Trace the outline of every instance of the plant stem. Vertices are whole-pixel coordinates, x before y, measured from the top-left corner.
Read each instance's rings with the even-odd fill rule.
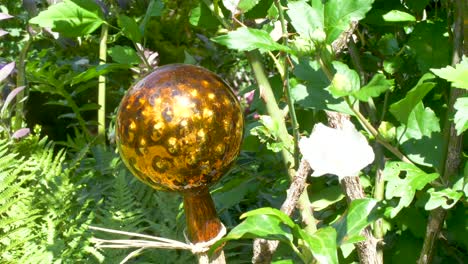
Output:
[[[449,184],[452,178],[457,172],[460,166],[462,145],[463,140],[462,135],[458,136],[457,135],[454,123],[450,121],[454,111],[454,104],[458,98],[465,94],[465,90],[459,89],[452,87],[450,91],[449,108],[446,115],[445,134],[446,157],[441,171],[443,172],[442,179],[445,184]],[[422,249],[418,260],[418,264],[423,264],[432,263],[433,256],[436,242],[438,240],[440,231],[443,226],[447,212],[444,208],[439,207],[431,211],[426,229],[426,233]],[[453,49],[452,66],[459,63],[463,55],[463,43],[464,37],[463,26],[464,20],[463,16],[464,8],[464,0],[455,0],[452,5],[452,9],[455,14],[454,21],[453,44]]]
[[[410,164],[414,164],[408,158],[395,147],[386,141],[379,133],[359,111],[354,108],[348,97],[345,98],[347,103],[361,124],[370,134],[374,136],[377,141],[388,150],[391,152],[401,160]],[[324,72],[331,82],[333,79],[333,75],[329,65],[327,65],[319,55],[318,60]]]
[[[100,107],[98,110],[98,136],[99,140],[105,142],[106,126],[106,78],[103,74],[98,77],[98,104]],[[101,33],[99,45],[99,53],[100,65],[105,64],[107,60],[107,47],[108,29],[108,25],[104,23],[101,29]]]
[[[375,159],[374,163],[376,166],[375,184],[374,189],[374,198],[379,201],[383,201],[385,187],[383,178],[382,173],[385,163],[384,157],[381,145],[375,143],[374,147]],[[361,62],[358,50],[352,37],[348,43],[348,48],[354,67],[358,70],[360,77],[361,82],[361,86],[364,86],[367,82],[364,69]],[[381,263],[383,263],[383,248],[379,245],[379,241],[383,239],[384,235],[384,232],[382,219],[377,219],[373,226],[373,234],[376,240],[376,259]],[[375,106],[374,102],[371,97],[368,102],[369,116],[373,125],[378,125],[380,121],[377,120],[377,110]]]
[[[413,164],[413,162],[402,153],[400,152],[398,148],[395,147],[386,141],[380,134],[369,122],[359,111],[354,108],[348,98],[346,100],[348,104],[359,121],[368,132],[374,136],[377,142],[383,146],[388,150],[391,152],[398,158],[404,162],[411,164]]]
[[[286,147],[282,149],[282,153],[286,168],[294,168],[295,164],[293,154],[292,156],[293,151],[292,147],[294,146],[293,140],[287,130],[286,125],[284,121],[283,113],[279,107],[268,79],[265,72],[261,61],[260,56],[258,51],[251,51],[245,53],[250,63],[259,87],[260,96],[265,102],[268,113],[271,117],[278,125],[278,136],[280,141],[284,143]]]
[[[250,63],[256,79],[259,88],[260,96],[265,102],[268,113],[271,117],[278,125],[278,134],[279,140],[285,144],[285,148],[281,151],[285,165],[288,170],[288,175],[292,182],[293,182],[296,176],[295,165],[295,161],[292,149],[294,146],[294,142],[291,136],[288,132],[281,109],[279,108],[269,81],[267,77],[260,59],[259,51],[251,51],[245,53]],[[276,248],[272,247],[270,248],[269,244],[261,240],[254,240],[254,252],[253,263],[269,263]],[[301,209],[301,214],[307,216],[308,220],[307,224],[315,225],[315,220],[310,211],[310,203],[307,197],[307,191],[303,191],[299,199],[297,207]],[[315,226],[307,226],[306,224],[305,230],[315,230]],[[266,246],[261,245],[265,243]]]
[[[295,108],[293,100],[291,96],[291,92],[289,82],[289,74],[287,61],[288,57],[287,53],[281,52],[283,59],[282,63],[283,69],[278,72],[283,72],[282,76],[283,87],[288,105],[290,118],[291,119],[293,138],[294,136],[294,161],[297,165],[299,161],[299,152],[298,143],[300,138],[299,131],[299,125],[297,119]],[[278,10],[279,16],[279,20],[281,25],[283,41],[283,45],[288,46],[288,34],[285,20],[284,15],[284,11],[279,0],[275,0],[275,4]]]
[[[24,103],[25,105],[24,98],[28,93],[28,89],[26,85],[25,68],[26,56],[34,38],[29,34],[29,38],[26,42],[20,53],[16,69],[17,69],[16,87],[25,86],[24,90],[18,93],[16,97],[16,108],[15,119],[12,127],[14,132],[22,127],[24,118],[23,112],[24,114]]]

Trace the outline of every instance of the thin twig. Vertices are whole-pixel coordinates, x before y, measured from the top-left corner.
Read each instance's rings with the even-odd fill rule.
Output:
[[[445,184],[449,184],[453,175],[455,175],[460,165],[462,144],[463,140],[462,135],[457,136],[455,124],[449,120],[454,111],[454,102],[466,92],[463,90],[452,87],[450,92],[449,111],[447,111],[446,126],[446,130],[445,141],[447,146],[445,163],[443,164],[444,168],[440,171],[443,171],[442,179]],[[432,263],[433,256],[436,242],[437,241],[447,213],[448,212],[444,209],[440,207],[431,211],[426,229],[426,233],[422,249],[418,260],[418,264],[423,264]],[[464,24],[463,11],[464,13],[464,0],[453,0],[452,9],[455,13],[454,20],[453,43],[453,49],[452,66],[460,62],[464,52],[463,48],[464,32],[463,28]]]
[[[287,192],[287,196],[281,207],[281,211],[290,216],[298,204],[299,199],[302,193],[306,193],[304,191],[306,187],[306,180],[308,176],[311,172],[311,169],[308,163],[305,159],[301,159],[300,165],[294,178]],[[275,240],[270,241],[263,239],[256,239],[254,243],[254,256],[252,260],[253,263],[270,263],[272,258],[273,253],[275,252],[280,242]],[[313,222],[312,225],[316,225]]]
[[[365,240],[361,242],[356,243],[356,249],[359,257],[360,263],[365,264],[374,264],[383,263],[381,259],[378,258],[377,249],[377,240],[373,236],[370,227],[366,227],[362,232],[362,234],[365,238]],[[347,199],[349,205],[353,200],[365,198],[365,194],[362,185],[360,181],[359,176],[355,175],[344,177],[341,181],[341,185],[345,194]],[[343,124],[345,121],[350,119],[350,116],[345,114],[333,112],[327,112],[328,122],[331,127],[339,129],[343,129]]]

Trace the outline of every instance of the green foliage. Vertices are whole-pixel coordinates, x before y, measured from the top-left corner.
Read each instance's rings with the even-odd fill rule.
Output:
[[[411,112],[408,118],[408,123],[397,128],[396,132],[397,134],[398,140],[403,150],[407,153],[409,158],[415,162],[422,165],[436,168],[440,166],[442,157],[442,153],[441,151],[443,142],[439,123],[439,119],[433,111],[429,108],[424,106],[422,102],[419,102]]]
[[[30,23],[39,25],[42,27],[51,27],[54,31],[59,32],[65,36],[72,37],[82,36],[93,33],[97,29],[104,23],[102,11],[95,1],[88,0],[64,0],[63,2],[50,6],[47,10],[42,12],[37,16],[31,19]]]
[[[351,94],[355,97],[361,101],[367,102],[370,98],[379,96],[383,93],[392,88],[393,84],[393,80],[387,80],[383,74],[378,73],[370,80],[368,84],[364,86],[361,89]]]
[[[454,86],[459,88],[468,89],[468,81],[466,80],[466,76],[468,73],[468,59],[465,55],[460,63],[455,65],[455,67],[448,66],[444,68],[440,69],[431,69],[432,72],[438,76],[452,83],[453,83]]]
[[[0,258],[8,263],[118,263],[132,251],[125,249],[96,249],[90,238],[121,238],[107,233],[89,231],[87,227],[92,225],[183,240],[184,221],[180,205],[181,199],[175,194],[155,192],[132,177],[115,153],[115,138],[112,126],[116,109],[124,92],[140,76],[158,65],[181,62],[201,65],[215,71],[234,87],[245,108],[246,135],[238,161],[212,192],[221,219],[230,232],[222,241],[228,263],[250,263],[252,255],[251,239],[259,237],[282,241],[271,263],[355,263],[360,261],[353,244],[363,240],[362,229],[369,228],[382,243],[385,263],[413,263],[419,258],[431,209],[442,208],[448,213],[442,230],[444,239],[435,246],[434,261],[442,263],[466,262],[468,239],[466,206],[468,165],[451,175],[442,175],[452,156],[446,153],[450,137],[448,128],[453,124],[459,136],[468,129],[468,101],[466,96],[451,102],[452,87],[466,89],[467,58],[450,67],[455,29],[453,3],[423,0],[411,1],[358,0],[302,1],[243,0],[239,1],[157,0],[113,1],[65,0],[49,6],[43,1],[8,1],[0,3],[0,13],[14,16],[0,21],[0,123]],[[376,148],[376,161],[359,175],[365,198],[348,203],[336,177],[307,178],[307,204],[313,213],[302,210],[290,217],[277,210],[285,199],[292,169],[284,165],[284,153],[299,161],[302,155],[292,147],[301,136],[309,135],[315,124],[327,122],[327,111],[349,114],[354,123]],[[191,263],[196,261],[188,252],[147,249],[132,257],[128,263]],[[96,110],[105,105],[98,105],[95,91],[101,75],[106,75],[106,121],[110,123],[108,142],[96,140]],[[265,85],[255,80],[258,69],[251,66],[252,54],[261,51],[257,65],[263,64],[266,80],[272,88],[280,113],[271,113],[272,103],[265,95]],[[15,139],[10,124],[25,112],[24,128],[42,124],[42,130],[29,137]],[[106,46],[109,57],[104,64],[98,49],[99,44]],[[460,161],[466,164],[466,139],[461,144]],[[98,28],[108,27],[106,44]],[[23,107],[14,94],[26,94]],[[386,161],[382,177],[378,175],[380,161]],[[415,164],[402,163],[406,157]]]
[[[455,114],[454,121],[458,136],[459,135],[468,129],[468,98],[466,97],[461,97],[463,98],[458,98],[454,105],[454,107],[457,111]]]
[[[426,95],[428,93],[437,85],[433,82],[429,82],[434,76],[428,72],[427,74],[423,75],[416,85],[412,89],[408,91],[405,97],[397,102],[393,103],[390,107],[390,111],[395,117],[399,121],[403,124],[405,124],[408,122],[408,118],[413,109]]]
[[[333,62],[333,66],[336,71],[329,87],[327,88],[334,97],[337,98],[341,97],[348,96],[358,91],[360,84],[359,77],[356,71],[350,69],[346,64],[337,61]]]
[[[388,215],[392,218],[395,217],[402,208],[409,206],[413,199],[417,190],[421,190],[430,182],[440,176],[436,173],[428,174],[411,164],[399,162],[391,162],[387,163],[383,172],[383,176],[387,183],[385,195],[388,200],[398,196],[400,199],[397,207],[391,209]]]
[[[268,33],[263,30],[252,29],[250,28],[242,27],[225,35],[219,36],[211,39],[220,44],[226,45],[229,49],[235,49],[241,51],[250,51],[255,49],[259,49],[263,51],[273,51],[277,50],[289,52],[293,52],[291,49],[275,42]]]
[[[363,229],[378,218],[375,201],[371,199],[361,199],[352,202],[347,212],[331,227],[324,227],[311,234],[292,221],[289,217],[279,210],[272,208],[262,208],[245,213],[240,217],[246,219],[234,228],[229,234],[217,243],[217,245],[229,240],[234,240],[242,238],[262,238],[272,240],[278,240],[289,245],[300,257],[305,263],[309,262],[308,256],[312,255],[321,263],[338,263],[337,252],[337,246],[349,243],[354,243],[362,240],[360,233]],[[301,240],[305,241],[305,245],[295,242]]]
[[[388,22],[411,22],[416,21],[416,18],[412,15],[406,12],[401,11],[397,10],[393,10],[383,15],[383,19]]]

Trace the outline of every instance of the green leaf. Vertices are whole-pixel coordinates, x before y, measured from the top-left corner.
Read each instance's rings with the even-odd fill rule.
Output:
[[[95,103],[86,103],[88,104],[83,104],[85,105],[80,106],[79,110],[80,112],[87,111],[96,110],[100,108],[100,105]]]
[[[431,196],[430,197],[425,206],[425,210],[432,210],[438,207],[441,207],[445,209],[449,209],[453,207],[458,201],[462,196],[463,194],[462,192],[456,191],[450,188],[447,188],[437,191],[436,192],[434,188],[430,188],[427,193]]]
[[[414,55],[419,68],[422,73],[428,72],[430,68],[439,68],[450,64],[450,58],[449,49],[445,48],[449,42],[447,35],[447,27],[445,22],[437,22],[423,21],[416,24],[407,44],[411,51]]]
[[[417,104],[409,115],[407,125],[404,127],[399,128],[399,131],[404,131],[400,144],[411,138],[416,139],[420,139],[425,136],[430,137],[433,132],[440,132],[439,118],[436,115],[429,107],[425,108],[423,103],[421,102]]]
[[[54,31],[58,32],[68,37],[76,37],[91,34],[105,22],[102,17],[102,13],[99,6],[93,0],[83,0],[77,1],[65,0],[62,2],[57,4],[51,5],[48,9],[41,12],[35,17],[30,20],[30,23],[37,24],[42,27],[50,27]]]
[[[384,92],[388,90],[392,87],[394,83],[393,80],[387,80],[383,74],[379,73],[375,75],[374,76],[369,83],[357,91],[352,94],[353,96],[362,101],[366,102],[372,97],[377,97]]]
[[[141,61],[135,50],[131,47],[125,46],[116,45],[116,46],[111,47],[108,51],[109,54],[113,61],[114,61],[120,64],[125,64],[134,65],[140,63]]]
[[[292,50],[288,47],[280,44],[274,41],[267,32],[263,30],[241,27],[234,31],[229,32],[228,34],[212,38],[213,41],[226,46],[231,49],[242,51],[249,51],[257,49],[264,51],[273,51],[278,50],[288,52],[292,52]]]
[[[324,35],[325,37],[323,15],[324,17],[323,8],[323,4],[319,1],[314,0],[312,4],[312,8],[307,2],[303,1],[289,2],[288,7],[287,13],[291,20],[291,23],[295,29],[302,37],[320,41],[320,37],[317,37],[317,34],[322,34],[323,36],[321,41],[323,41]]]
[[[138,25],[134,19],[130,17],[123,15],[119,15],[118,19],[118,23],[124,36],[131,40],[135,43],[141,43],[142,35]]]
[[[402,208],[409,206],[414,198],[416,191],[422,189],[429,183],[439,177],[438,173],[427,174],[414,165],[402,162],[387,162],[383,172],[384,180],[387,182],[385,196],[387,200],[389,200],[395,197],[400,197],[400,199],[397,207],[391,209],[390,214],[391,218],[395,217]]]
[[[299,233],[302,239],[306,242],[314,257],[319,263],[331,263],[338,264],[336,237],[337,235],[335,229],[331,227],[325,227],[317,230],[314,234],[310,235],[301,229]]]
[[[287,13],[291,20],[292,24],[298,33],[305,37],[307,37],[317,41],[323,41],[325,36],[323,36],[326,32],[326,42],[330,44],[339,37],[342,32],[348,29],[352,21],[358,21],[366,16],[365,15],[371,8],[373,0],[349,0],[345,1],[339,0],[322,1],[318,0],[312,0],[312,5],[310,6],[307,2],[303,1],[292,2],[288,4],[288,9]]]
[[[434,75],[429,73],[425,73],[427,74],[423,75],[416,85],[408,92],[404,98],[397,102],[392,104],[390,107],[390,112],[394,115],[397,120],[403,124],[406,124],[408,121],[408,117],[412,111],[415,106],[420,102],[421,102],[425,95],[434,88],[436,84],[433,82],[426,82],[426,81],[434,78]]]
[[[164,8],[164,4],[162,0],[150,0],[145,15],[141,21],[139,27],[142,36],[146,33],[147,25],[151,17],[160,17],[162,14]]]
[[[331,110],[348,114],[355,115],[349,107],[347,103],[341,98],[334,98],[329,91],[325,88],[329,86],[330,82],[317,61],[311,61],[305,58],[295,62],[295,66],[293,72],[296,77],[307,82],[304,86],[302,83],[292,87],[291,93],[294,100],[298,105],[306,109]]]
[[[190,24],[194,26],[200,27],[206,29],[215,29],[219,26],[219,22],[208,7],[203,3],[199,2],[197,6],[191,10],[189,20]]]
[[[333,227],[337,230],[337,241],[338,245],[357,242],[362,240],[361,231],[379,217],[377,206],[377,202],[372,199],[358,199],[352,201],[346,214],[341,217],[337,222],[333,223]]]
[[[243,238],[262,238],[272,240],[279,240],[288,244],[292,241],[293,237],[288,229],[279,218],[273,215],[252,215],[247,218],[233,229],[223,239],[223,241],[232,240]]]
[[[459,135],[468,129],[468,97],[463,97],[457,99],[453,107],[457,110],[456,111],[454,119],[455,127],[457,131],[457,135]]]
[[[416,18],[412,15],[406,12],[401,11],[397,10],[393,10],[383,15],[383,17],[384,21],[391,22],[409,22],[416,21]]]
[[[334,185],[336,186],[332,186],[325,188],[321,189],[320,191],[309,194],[309,198],[311,203],[311,205],[314,211],[318,211],[322,210],[335,203],[341,200],[345,197],[340,186]]]
[[[70,85],[74,85],[78,83],[87,81],[91,79],[99,76],[116,70],[127,69],[131,66],[130,65],[124,64],[101,64],[103,65],[99,65],[91,67],[85,71],[78,75],[74,77]]]
[[[359,76],[357,72],[351,69],[344,63],[335,60],[332,64],[336,72],[333,77],[333,79],[329,87],[327,88],[333,96],[333,97],[337,98],[350,95],[358,91],[360,86],[360,81]]]
[[[324,14],[324,19],[325,31],[327,34],[327,43],[330,44],[339,37],[342,32],[348,29],[352,21],[358,21],[365,17],[366,13],[371,9],[371,6],[374,0],[331,0],[326,2],[325,7]]]
[[[257,5],[260,1],[261,0],[223,0],[222,2],[226,9],[230,10],[233,14],[241,13],[245,13]]]
[[[444,68],[438,69],[431,69],[432,72],[438,76],[452,83],[453,86],[459,88],[468,89],[468,57],[464,56],[463,57],[462,61],[458,64],[456,64],[454,69],[452,66],[448,66]]]
[[[237,9],[243,13],[245,13],[247,12],[257,5],[260,1],[261,0],[240,0],[238,4]]]
[[[409,115],[407,126],[403,125],[397,128],[397,138],[399,138],[399,144],[406,155],[414,162],[423,165],[433,167],[438,167],[442,158],[442,148],[443,142],[440,128],[439,119],[433,111],[429,107],[425,108],[422,102],[419,102]]]
[[[396,54],[400,49],[398,43],[398,42],[394,34],[385,34],[379,39],[378,44],[378,51],[387,56],[392,56]],[[397,60],[395,59],[399,57],[392,57],[388,59],[391,60]]]
[[[247,212],[241,215],[240,219],[258,215],[266,215],[275,217],[279,219],[284,224],[292,228],[296,225],[295,224],[288,215],[287,215],[283,212],[275,208],[265,207],[264,207]]]
[[[149,7],[151,7],[151,9],[149,9],[150,15],[152,17],[159,17],[161,16],[164,9],[164,2],[161,0],[157,0],[155,1],[153,0],[151,1],[155,3]]]

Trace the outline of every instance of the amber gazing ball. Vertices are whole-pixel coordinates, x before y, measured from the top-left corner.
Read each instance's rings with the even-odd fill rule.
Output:
[[[231,88],[219,77],[206,69],[192,65],[174,64],[158,68],[135,84],[126,94],[122,100],[118,110],[116,124],[116,137],[119,151],[124,162],[131,172],[143,182],[158,190],[177,191],[185,191],[208,186],[218,180],[230,167],[239,153],[243,132],[244,121],[239,102]]]

